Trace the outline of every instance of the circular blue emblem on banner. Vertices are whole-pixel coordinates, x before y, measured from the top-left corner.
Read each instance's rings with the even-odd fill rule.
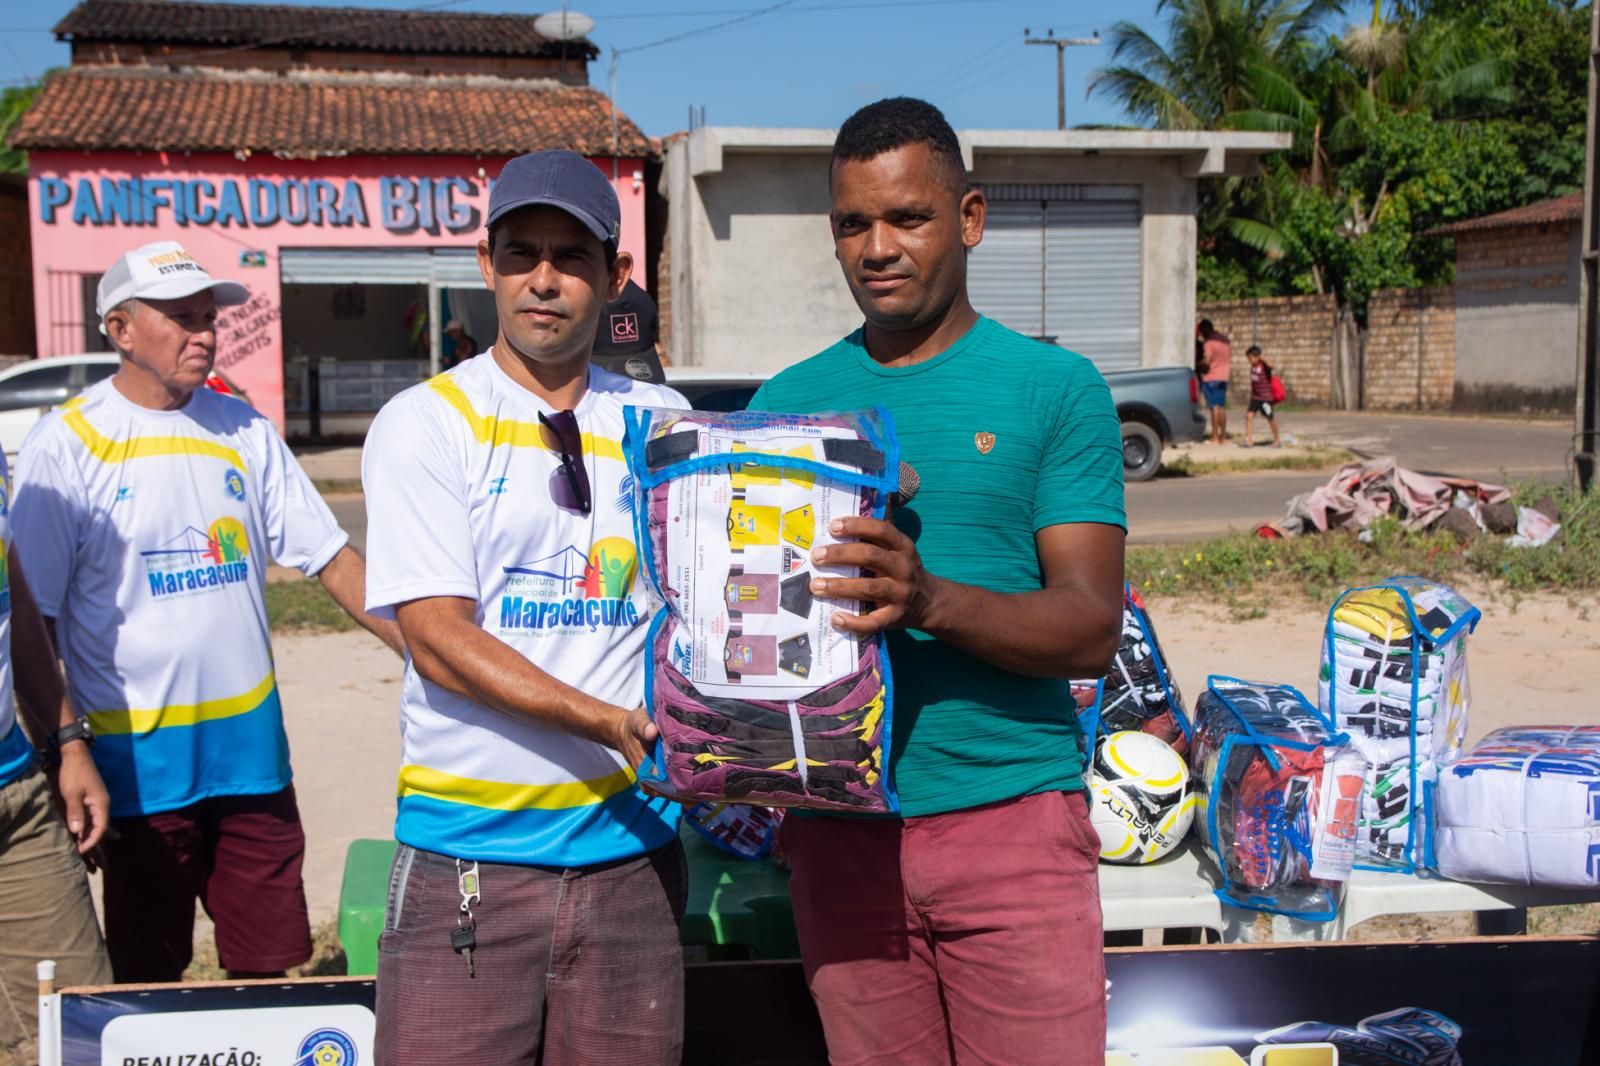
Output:
[[[331,1027],[316,1030],[303,1039],[298,1048],[295,1066],[356,1066],[358,1057],[354,1042],[342,1031]]]

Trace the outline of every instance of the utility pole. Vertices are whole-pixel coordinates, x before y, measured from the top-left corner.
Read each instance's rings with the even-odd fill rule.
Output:
[[[1592,18],[1587,129],[1579,340],[1576,374],[1577,395],[1574,448],[1574,470],[1579,490],[1586,492],[1592,487],[1600,454],[1600,186],[1597,182],[1597,153],[1600,149],[1600,5],[1596,5]]]
[[[1091,38],[1056,38],[1052,29],[1047,30],[1046,36],[1039,38],[1030,37],[1031,30],[1025,29],[1025,45],[1049,45],[1057,48],[1057,86],[1058,108],[1058,130],[1066,130],[1064,59],[1065,48],[1073,46],[1097,46],[1101,43],[1097,29]]]

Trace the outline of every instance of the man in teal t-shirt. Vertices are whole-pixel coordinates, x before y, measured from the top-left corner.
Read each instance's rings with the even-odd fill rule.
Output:
[[[904,457],[921,476],[921,492],[887,522],[843,518],[834,531],[856,541],[814,552],[818,563],[862,567],[871,577],[813,580],[813,592],[841,601],[833,625],[857,633],[887,631],[894,682],[892,775],[903,805],[901,819],[791,818],[783,829],[806,972],[835,1062],[912,1064],[957,1061],[1069,1064],[1103,1062],[1105,1020],[1096,834],[1089,824],[1072,698],[1065,679],[1105,673],[1120,631],[1125,530],[1119,427],[1108,387],[1084,357],[1025,338],[976,313],[966,294],[966,253],[982,239],[986,206],[982,193],[969,188],[956,137],[935,107],[899,97],[864,107],[840,129],[830,168],[831,220],[838,259],[866,321],[862,329],[765,384],[750,406],[789,413],[885,406],[892,414]]]

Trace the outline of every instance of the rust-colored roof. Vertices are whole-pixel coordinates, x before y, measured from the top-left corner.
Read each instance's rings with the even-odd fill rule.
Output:
[[[1547,224],[1556,222],[1581,221],[1583,216],[1583,195],[1581,191],[1489,215],[1465,220],[1430,230],[1427,236],[1450,236],[1485,230]]]
[[[298,73],[279,75],[260,72],[107,67],[66,69],[49,74],[39,96],[12,133],[11,144],[29,149],[220,151],[264,151],[286,156],[362,154],[460,154],[507,155],[548,148],[565,148],[589,155],[611,154],[611,101],[592,88],[563,86],[552,81],[375,74]],[[652,156],[651,143],[631,120],[619,114],[617,152],[626,156]]]
[[[561,45],[538,34],[533,27],[535,16],[441,11],[410,11],[341,7],[305,7],[276,4],[202,3],[173,0],[83,0],[53,29],[57,37],[85,41],[156,41],[228,49],[258,45],[400,52],[493,55],[552,56],[560,54]],[[572,55],[598,56],[598,50],[587,39],[567,43]]]

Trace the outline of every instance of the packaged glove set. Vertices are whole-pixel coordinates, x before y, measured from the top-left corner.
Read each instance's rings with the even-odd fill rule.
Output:
[[[850,605],[816,599],[809,590],[812,576],[854,577],[857,571],[814,567],[812,549],[834,542],[828,526],[837,516],[882,516],[898,481],[899,455],[890,417],[884,412],[803,416],[629,408],[625,448],[633,482],[636,537],[657,608],[647,642],[646,705],[661,735],[640,773],[641,783],[673,798],[879,813],[899,809],[885,765],[891,735],[892,683],[883,641],[834,630],[829,618]]]
[[[1141,596],[1131,585],[1125,585],[1121,637],[1111,668],[1103,679],[1071,682],[1075,691],[1093,690],[1092,702],[1080,711],[1080,722],[1088,747],[1092,747],[1097,732],[1137,731],[1152,734],[1172,746],[1180,755],[1188,748],[1191,726],[1180,691],[1167,668],[1154,627]]]
[[[1337,599],[1328,617],[1319,676],[1319,704],[1325,716],[1344,732],[1368,763],[1358,835],[1357,862],[1361,867],[1410,871],[1433,866],[1428,830],[1432,823],[1432,793],[1441,768],[1459,757],[1465,742],[1469,697],[1465,639],[1481,618],[1480,611],[1451,588],[1418,578],[1398,577],[1379,585],[1346,591]]]
[[[1437,863],[1440,874],[1458,880],[1591,889],[1600,884],[1600,726],[1564,727],[1507,727],[1490,733],[1441,774],[1437,789]]]
[[[1334,919],[1353,865],[1358,804],[1365,764],[1343,736],[1294,687],[1212,676],[1197,702],[1189,763],[1201,799],[1195,820],[1223,878],[1217,895],[1232,905],[1315,921]]]

